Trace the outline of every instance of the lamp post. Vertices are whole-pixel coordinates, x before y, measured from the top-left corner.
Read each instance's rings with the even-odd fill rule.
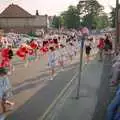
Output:
[[[84,44],[86,37],[89,33],[89,32],[87,28],[83,28],[83,30],[82,28],[80,32],[82,33],[81,49],[80,50],[80,59],[79,72],[78,82],[77,86],[77,90],[76,99],[79,99],[80,95],[80,86],[82,71],[83,57],[84,48]],[[88,1],[86,0],[81,0],[79,3],[82,5],[86,3]]]
[[[117,52],[117,48],[119,41],[119,18],[118,20],[119,14],[119,0],[116,0],[116,22],[115,20],[116,24],[116,35],[115,48],[116,53]]]
[[[78,82],[77,87],[77,92],[76,99],[79,99],[80,95],[80,85],[82,72],[83,59],[84,47],[84,43],[86,38],[89,34],[89,30],[85,27],[81,30],[82,36],[81,46],[80,53],[80,59],[79,72]]]

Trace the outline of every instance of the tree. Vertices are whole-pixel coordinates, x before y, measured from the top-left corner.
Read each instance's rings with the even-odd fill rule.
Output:
[[[63,12],[61,15],[62,18],[64,22],[63,21],[64,26],[68,28],[68,29],[72,28],[76,28],[74,29],[79,28],[80,24],[80,18],[78,9],[74,6],[69,6],[68,10]]]
[[[110,17],[109,20],[110,18],[111,27],[113,27],[114,29],[115,25],[115,19],[116,13],[116,9],[112,7],[111,10],[112,8],[111,14],[110,12]]]
[[[99,16],[95,16],[94,19],[94,24],[95,22],[94,28],[98,29],[102,29],[108,27],[109,26],[109,22],[108,17],[106,13],[104,13]]]
[[[80,1],[77,6],[77,7],[79,11],[80,16],[82,16],[83,20],[83,24],[82,22],[83,25],[88,27],[90,29],[94,28],[96,25],[96,21],[95,20],[96,16],[100,16],[100,15],[103,11],[103,6],[99,4],[100,3],[96,0],[89,0],[85,2],[82,2]]]
[[[92,14],[93,15],[94,14],[95,15],[99,13],[103,10],[103,6],[99,4],[100,3],[96,0],[88,0],[84,2],[83,2],[80,0],[80,1],[77,6],[78,10],[79,10],[80,14],[84,14],[84,15],[88,14]]]
[[[61,17],[59,16],[54,16],[53,19],[52,23],[52,27],[59,29],[61,25]]]

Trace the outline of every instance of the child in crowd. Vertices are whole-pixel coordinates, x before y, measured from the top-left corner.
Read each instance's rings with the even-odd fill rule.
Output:
[[[55,71],[56,61],[55,48],[54,47],[50,47],[49,50],[50,50],[48,54],[48,64],[50,68],[50,73],[51,71],[50,75],[51,73],[50,77],[51,76],[50,80],[53,80],[53,78],[55,75]]]

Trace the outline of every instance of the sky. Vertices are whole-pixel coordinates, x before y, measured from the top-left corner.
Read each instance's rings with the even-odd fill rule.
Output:
[[[22,7],[30,13],[34,15],[36,10],[39,10],[39,14],[43,15],[47,14],[48,15],[58,15],[63,11],[67,9],[69,5],[75,5],[80,1],[78,0],[0,0],[0,12],[1,12],[11,3],[17,4]],[[100,4],[104,5],[105,6],[105,10],[108,14],[110,11],[109,7],[112,6],[114,7],[115,5],[115,0],[98,0]]]

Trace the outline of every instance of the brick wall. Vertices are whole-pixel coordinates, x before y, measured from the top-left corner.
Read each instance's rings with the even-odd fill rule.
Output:
[[[11,31],[12,28],[13,30],[13,31],[25,33],[27,32],[27,33],[31,31],[36,31],[36,29],[41,28],[47,28],[48,26],[48,19],[46,15],[44,16],[35,16],[32,18],[0,18],[0,28],[4,29],[6,33],[7,32]]]

